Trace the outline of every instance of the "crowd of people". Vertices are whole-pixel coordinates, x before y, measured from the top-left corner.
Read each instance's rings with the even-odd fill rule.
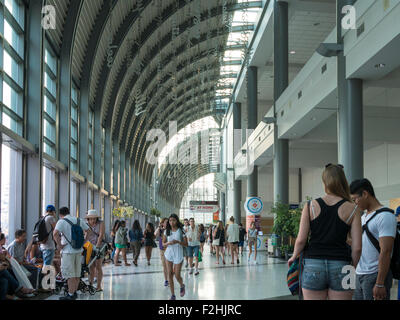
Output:
[[[1,299],[17,299],[16,295],[22,298],[32,297],[42,291],[47,292],[51,290],[41,289],[41,281],[44,275],[40,272],[44,266],[53,266],[57,275],[56,279],[67,283],[68,293],[61,300],[77,300],[78,285],[82,277],[83,243],[89,242],[96,250],[100,249],[107,239],[105,225],[96,210],[89,210],[85,218],[81,219],[71,216],[68,207],[60,208],[58,222],[56,216],[56,208],[52,205],[47,205],[45,214],[37,224],[31,241],[26,245],[26,230],[16,230],[15,239],[5,248],[5,236],[1,235],[0,269]],[[217,265],[221,256],[224,265],[226,255],[231,255],[233,263],[240,264],[239,255],[243,255],[243,248],[246,234],[246,230],[231,217],[229,223],[224,226],[222,220],[206,229],[203,224],[196,224],[194,218],[184,220],[182,225],[177,215],[173,214],[168,218],[163,218],[156,229],[153,224],[149,222],[143,231],[138,220],[134,221],[132,227],[128,228],[125,220],[115,220],[110,234],[109,245],[111,249],[109,253],[110,261],[117,267],[121,266],[120,254],[126,266],[131,266],[126,256],[131,248],[133,265],[137,266],[142,247],[144,247],[147,266],[151,265],[152,249],[158,247],[165,280],[164,287],[170,287],[171,293],[171,299],[176,299],[174,291],[174,277],[179,283],[181,296],[185,295],[185,288],[181,275],[182,266],[185,259],[185,268],[189,268],[189,274],[200,275],[199,264],[204,253],[204,246],[207,241],[211,247],[210,254],[216,255]],[[102,251],[90,266],[88,274],[88,285],[93,287],[97,283],[95,291],[102,292],[103,267],[107,251]],[[253,236],[250,246],[254,246],[255,253],[254,258],[256,262],[256,244],[257,230],[253,223],[249,231]],[[76,225],[82,230],[83,238],[80,245],[76,245]],[[45,232],[45,236],[40,236],[40,232]]]
[[[164,286],[170,289],[170,300],[175,300],[175,280],[179,286],[179,293],[182,298],[186,291],[181,274],[184,265],[190,275],[198,276],[205,246],[208,241],[211,256],[215,256],[215,264],[226,264],[225,257],[230,256],[232,265],[241,263],[246,239],[248,246],[248,265],[253,261],[257,265],[257,244],[258,230],[253,220],[248,231],[232,217],[226,225],[221,221],[208,227],[196,223],[194,218],[184,219],[183,224],[175,213],[166,218],[162,218],[157,228],[149,221],[143,230],[137,219],[130,229],[124,220],[115,221],[108,242],[104,223],[96,210],[89,210],[83,219],[71,216],[68,207],[60,208],[57,221],[55,206],[49,204],[44,215],[37,224],[32,238],[27,245],[27,231],[16,230],[14,240],[6,246],[4,234],[0,233],[0,300],[32,297],[38,293],[43,275],[41,271],[45,266],[53,266],[58,278],[67,282],[68,293],[61,300],[75,300],[82,275],[82,256],[84,243],[90,243],[97,253],[95,261],[89,266],[88,283],[92,288],[97,281],[95,292],[102,292],[103,266],[107,252],[100,249],[109,246],[110,261],[117,267],[121,266],[120,253],[126,266],[131,266],[126,256],[131,249],[133,266],[137,267],[140,254],[143,246],[147,265],[151,266],[152,250],[158,247],[164,276]],[[305,300],[327,299],[332,300],[389,300],[393,277],[391,264],[399,220],[393,212],[379,203],[370,180],[360,179],[348,184],[342,166],[328,164],[321,177],[325,187],[325,196],[307,202],[303,209],[293,255],[288,262],[289,269],[297,259],[301,257],[301,292]],[[353,266],[356,274],[354,287],[344,286],[344,278],[348,275],[342,271],[345,266]]]

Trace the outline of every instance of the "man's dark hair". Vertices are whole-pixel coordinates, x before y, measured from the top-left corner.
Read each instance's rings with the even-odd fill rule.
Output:
[[[70,212],[68,208],[67,207],[64,207],[60,208],[59,212],[60,216],[65,216],[69,214],[70,214]]]
[[[360,196],[362,195],[363,191],[365,191],[375,198],[376,198],[373,186],[369,180],[364,178],[365,179],[359,179],[352,182],[350,186],[350,193],[352,194],[356,194]]]
[[[5,238],[5,234],[4,233],[0,233],[0,241],[4,239]]]
[[[15,238],[18,238],[22,236],[26,233],[26,231],[22,229],[20,229],[16,231],[15,234]]]

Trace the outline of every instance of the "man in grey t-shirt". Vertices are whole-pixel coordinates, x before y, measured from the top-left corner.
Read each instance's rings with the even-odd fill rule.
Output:
[[[371,183],[366,179],[361,179],[353,182],[350,187],[352,200],[366,213],[362,217],[362,226],[366,225],[374,238],[379,241],[380,253],[368,237],[367,232],[363,232],[362,239],[362,253],[356,271],[356,289],[353,296],[353,300],[390,300],[390,291],[392,284],[392,274],[390,270],[390,265],[394,241],[396,235],[397,221],[395,215],[387,209],[385,211],[382,205],[376,198],[374,190]],[[375,214],[379,209],[379,213]]]
[[[54,258],[55,252],[55,244],[53,236],[53,231],[56,225],[55,214],[56,210],[54,206],[49,204],[46,208],[46,213],[44,217],[46,226],[46,229],[49,234],[47,239],[46,241],[41,243],[40,245],[40,249],[42,252],[44,265],[52,265],[52,262]]]

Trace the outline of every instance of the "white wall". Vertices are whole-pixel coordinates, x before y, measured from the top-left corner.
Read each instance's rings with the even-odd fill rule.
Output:
[[[400,198],[400,144],[389,144],[385,143],[364,152],[364,169],[365,177],[370,180],[374,187],[377,197],[383,204],[388,205],[390,199],[396,198]]]
[[[324,189],[322,180],[322,176],[323,168],[302,168],[302,199],[303,201],[307,200],[307,197],[310,197],[314,199],[321,197],[324,193]]]

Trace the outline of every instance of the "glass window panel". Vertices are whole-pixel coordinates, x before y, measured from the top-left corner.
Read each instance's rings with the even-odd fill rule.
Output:
[[[88,136],[89,140],[92,140],[93,138],[93,133],[92,128],[90,125],[88,132]]]
[[[56,97],[57,92],[56,91],[57,89],[55,79],[54,81],[46,71],[45,73],[44,86],[46,87],[53,96],[54,97]]]
[[[71,116],[72,120],[75,120],[73,121],[78,122],[78,109],[74,104],[71,109]]]
[[[18,85],[22,87],[23,85],[23,69],[9,54],[5,49],[3,52],[3,66],[4,70]]]
[[[44,119],[44,124],[43,133],[45,137],[54,143],[56,143],[56,134],[55,125],[49,123],[47,119]]]
[[[44,142],[44,152],[49,155],[53,157],[54,159],[55,157],[55,151],[54,147],[50,145],[46,142]]]
[[[14,49],[19,55],[22,59],[23,58],[24,52],[24,44],[23,37],[16,32],[6,19],[4,21],[4,36],[7,41]]]
[[[77,162],[72,160],[71,163],[71,170],[77,172]]]
[[[22,29],[24,29],[24,7],[18,4],[16,0],[5,0],[5,5],[8,10],[16,20],[19,24]]]
[[[11,86],[9,86],[7,82],[3,81],[3,103],[10,109],[22,118],[23,116],[23,101],[22,94],[17,93]]]
[[[57,74],[57,62],[55,56],[47,49],[45,49],[45,62],[49,67],[54,74]]]
[[[71,143],[71,157],[76,160],[77,160],[77,145],[75,143]]]
[[[77,141],[78,137],[78,133],[77,126],[72,125],[71,128],[71,138],[75,141]]]
[[[56,106],[45,94],[44,96],[44,111],[54,120],[56,120]]]
[[[89,142],[88,147],[89,148],[88,151],[89,156],[92,156],[92,144],[93,143]]]
[[[20,135],[22,135],[22,123],[21,123],[18,121],[9,116],[7,113],[3,112],[2,115],[2,124],[9,129]]]
[[[72,99],[75,104],[78,104],[78,93],[75,87],[72,87],[72,91],[71,93]]]
[[[88,169],[90,173],[92,170],[92,161],[89,157],[88,165]]]

